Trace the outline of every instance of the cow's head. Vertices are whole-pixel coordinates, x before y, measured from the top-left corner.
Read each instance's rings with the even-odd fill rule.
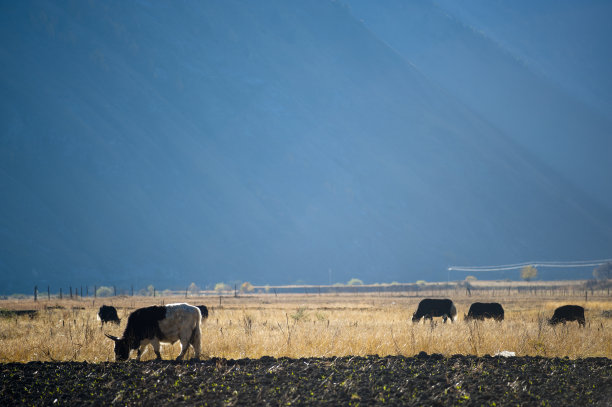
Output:
[[[412,317],[412,322],[418,322],[420,319],[420,317],[417,317],[417,313],[415,312]]]
[[[130,350],[126,339],[120,338],[107,334],[104,334],[109,338],[115,342],[114,352],[115,352],[116,361],[123,361],[128,359]]]

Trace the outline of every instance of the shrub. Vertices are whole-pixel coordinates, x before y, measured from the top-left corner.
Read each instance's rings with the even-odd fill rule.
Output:
[[[105,286],[101,286],[97,288],[96,292],[96,296],[99,297],[108,297],[112,296],[114,291],[113,290],[111,287]]]
[[[347,283],[347,285],[362,285],[364,284],[362,280],[355,278],[351,278]]]
[[[602,264],[595,268],[593,272],[593,275],[595,279],[600,280],[604,280],[611,279],[612,277],[612,262],[608,262],[603,264]]]
[[[248,282],[243,282],[240,288],[240,291],[243,293],[253,292],[254,288],[252,284]]]
[[[231,287],[228,285],[222,282],[215,284],[215,286],[214,290],[218,292],[229,291],[231,290]]]
[[[530,281],[536,278],[538,273],[537,269],[533,266],[529,265],[531,266],[526,266],[521,270],[520,274],[522,279],[526,281]]]
[[[200,288],[193,282],[192,282],[187,289],[190,294],[195,295],[199,294],[200,290]]]

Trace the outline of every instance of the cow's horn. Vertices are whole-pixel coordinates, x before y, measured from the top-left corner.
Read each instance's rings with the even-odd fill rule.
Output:
[[[105,336],[106,336],[112,340],[114,341],[118,341],[120,339],[116,337],[108,334],[105,334]]]

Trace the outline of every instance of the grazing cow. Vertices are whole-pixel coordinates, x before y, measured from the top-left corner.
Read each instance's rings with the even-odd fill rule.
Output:
[[[499,322],[504,321],[504,311],[502,306],[498,303],[486,303],[474,302],[470,307],[467,316],[463,316],[466,321],[468,321],[473,319],[482,321],[486,318],[492,318]]]
[[[568,321],[577,321],[579,325],[584,327],[586,325],[585,323],[584,308],[580,306],[574,305],[565,305],[555,309],[554,313],[552,317],[548,322],[552,325],[556,325],[560,323],[564,324]]]
[[[419,303],[417,311],[413,314],[412,321],[417,322],[422,318],[433,320],[433,317],[443,317],[444,323],[450,317],[453,323],[457,314],[456,307],[450,299],[424,299]]]
[[[102,305],[99,309],[98,316],[98,320],[101,320],[102,326],[106,323],[111,322],[118,324],[121,322],[118,316],[117,311],[115,307],[111,306]]]
[[[203,320],[208,318],[209,314],[208,309],[205,305],[200,305],[196,307],[200,309],[201,315]]]
[[[106,334],[106,336],[115,341],[115,355],[117,361],[128,359],[131,350],[138,349],[136,360],[139,360],[147,344],[152,343],[157,359],[161,360],[160,347],[160,342],[173,343],[180,339],[181,345],[181,351],[176,360],[181,360],[187,351],[190,344],[194,347],[195,359],[199,359],[201,348],[201,332],[200,328],[201,314],[199,308],[183,303],[162,306],[153,306],[137,309],[129,315],[126,327],[122,339]]]

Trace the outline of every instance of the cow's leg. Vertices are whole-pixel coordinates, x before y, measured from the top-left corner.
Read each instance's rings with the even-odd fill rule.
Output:
[[[146,351],[146,347],[148,343],[148,341],[142,341],[139,347],[138,347],[136,360],[139,361],[140,361],[141,357]]]
[[[191,343],[194,349],[195,354],[193,358],[198,359],[200,358],[201,348],[201,333],[199,325],[198,327],[194,328],[194,333],[193,331]]]
[[[147,346],[150,342],[150,340],[146,339],[145,339],[140,342],[140,346],[138,347],[136,360],[139,361],[140,361],[141,357],[145,354],[147,350]]]
[[[156,360],[161,360],[160,346],[160,342],[158,338],[154,338],[151,342],[152,345],[155,353],[156,355]]]
[[[182,337],[180,340],[181,346],[181,351],[176,360],[182,360],[189,347],[189,339],[191,338],[186,338]]]

